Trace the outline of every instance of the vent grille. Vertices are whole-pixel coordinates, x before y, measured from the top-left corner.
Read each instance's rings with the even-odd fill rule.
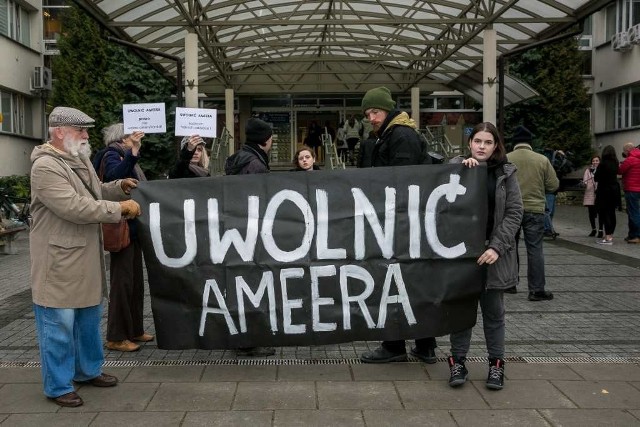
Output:
[[[252,359],[245,359],[164,360],[109,360],[104,363],[103,367],[138,367],[161,366],[205,366],[228,365],[251,366],[276,366],[299,365],[358,365],[363,363],[357,358],[335,359]],[[574,364],[640,364],[640,357],[623,358],[619,357],[508,357],[504,360],[510,363],[551,364],[557,363]],[[40,367],[40,362],[19,362],[0,362],[0,368],[22,367],[27,368]],[[484,357],[468,357],[467,362],[487,363],[488,359]],[[421,363],[416,357],[408,356],[409,363]],[[446,362],[446,358],[440,357],[437,362]]]

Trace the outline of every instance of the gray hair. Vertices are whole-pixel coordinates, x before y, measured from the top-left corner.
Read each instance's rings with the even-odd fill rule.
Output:
[[[131,134],[124,134],[124,127],[123,123],[116,123],[106,127],[102,130],[103,136],[103,140],[106,146],[114,142],[121,142]]]

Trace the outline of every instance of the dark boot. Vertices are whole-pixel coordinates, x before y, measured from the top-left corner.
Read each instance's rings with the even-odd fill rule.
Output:
[[[504,360],[496,358],[489,358],[489,368],[488,377],[486,383],[486,388],[497,390],[501,390],[504,386]]]
[[[468,371],[464,364],[464,360],[459,359],[453,356],[448,356],[448,362],[450,370],[450,378],[448,383],[451,387],[455,387],[463,385],[466,381],[468,376]]]

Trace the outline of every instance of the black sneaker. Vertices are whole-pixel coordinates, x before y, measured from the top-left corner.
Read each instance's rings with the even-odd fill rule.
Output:
[[[489,368],[488,377],[486,383],[486,388],[497,390],[501,390],[504,386],[504,360],[496,358],[489,358]]]
[[[464,364],[464,362],[459,360],[452,356],[448,356],[448,362],[450,370],[450,378],[448,383],[451,387],[455,387],[463,385],[466,381],[468,376],[468,371]]]
[[[435,364],[437,361],[434,348],[429,347],[425,349],[418,349],[417,347],[413,347],[410,352],[414,356],[424,362],[428,364]]]
[[[504,289],[504,293],[513,294],[517,294],[517,290],[516,286],[512,286],[512,287]]]
[[[249,347],[245,348],[240,348],[236,350],[237,356],[252,357],[260,357],[271,356],[275,354],[275,349],[272,347]]]
[[[380,346],[374,350],[365,353],[360,356],[360,360],[365,363],[379,363],[402,362],[407,362],[407,353],[395,353],[388,350],[382,346]]]
[[[596,229],[591,229],[593,230],[589,233],[588,237],[595,237],[596,235]]]
[[[539,291],[537,292],[529,292],[528,299],[530,301],[548,301],[553,299],[554,297],[552,292],[546,291]]]
[[[599,238],[603,238],[603,231],[601,230],[599,230],[596,237]]]

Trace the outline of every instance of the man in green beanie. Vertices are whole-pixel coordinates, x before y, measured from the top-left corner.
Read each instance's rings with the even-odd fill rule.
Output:
[[[396,102],[392,99],[390,90],[384,86],[368,90],[363,98],[362,103],[362,111],[373,127],[377,139],[372,152],[372,167],[395,166],[430,164],[431,159],[427,151],[426,141],[418,133],[415,121],[405,112],[400,111],[395,108]],[[407,357],[404,339],[403,340],[385,341],[376,349],[365,353],[361,356],[361,360],[366,363],[382,363],[407,361]],[[416,345],[411,350],[411,354],[427,363],[436,363],[435,349],[437,344],[434,337],[416,339]]]

